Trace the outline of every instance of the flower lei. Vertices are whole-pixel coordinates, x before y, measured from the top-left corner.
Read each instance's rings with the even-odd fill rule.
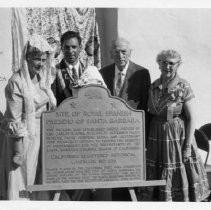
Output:
[[[100,73],[96,67],[94,66],[88,66],[85,70],[82,75],[77,82],[77,84],[73,87],[77,88],[85,86],[91,84],[101,85],[105,87],[106,87],[105,83]]]
[[[177,103],[182,102],[182,97],[184,93],[185,89],[185,84],[184,84],[181,82],[179,83],[175,86],[171,88],[168,89],[168,93],[169,93],[171,97],[170,96],[170,100]]]

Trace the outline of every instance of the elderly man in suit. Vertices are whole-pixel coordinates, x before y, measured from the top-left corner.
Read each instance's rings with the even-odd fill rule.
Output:
[[[70,31],[66,31],[61,37],[61,49],[63,53],[64,57],[58,65],[57,63],[56,70],[57,68],[56,75],[56,79],[55,79],[53,84],[52,85],[52,89],[56,97],[57,101],[57,105],[58,105],[65,99],[69,97],[72,97],[72,87],[75,85],[85,69],[84,65],[79,61],[79,56],[81,49],[81,42],[82,40],[78,32]]]
[[[146,119],[148,118],[147,113],[147,108],[148,92],[151,83],[149,71],[145,68],[136,64],[130,60],[131,53],[131,49],[129,41],[124,38],[118,38],[112,41],[110,52],[111,57],[114,61],[114,63],[110,65],[106,66],[100,70],[100,72],[107,86],[110,91],[111,95],[120,97],[120,98],[124,99],[129,106],[135,109],[143,110],[145,111]],[[116,201],[127,201],[131,200],[129,192],[126,188],[120,189],[122,188],[112,189],[112,199]],[[147,121],[145,124],[147,128]]]

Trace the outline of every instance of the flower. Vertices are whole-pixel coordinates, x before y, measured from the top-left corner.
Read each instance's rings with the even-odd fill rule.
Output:
[[[77,82],[77,83],[74,87],[74,88],[78,88],[82,87],[86,85],[92,84],[101,85],[105,87],[106,87],[106,85],[101,75],[98,70],[95,66],[88,66],[85,70],[82,75]]]
[[[169,88],[168,91],[169,95],[170,93],[171,99],[169,100],[176,102],[180,102],[182,101],[182,97],[184,93],[185,89],[185,85],[184,84],[180,82],[181,83],[179,83],[175,86],[173,88]]]

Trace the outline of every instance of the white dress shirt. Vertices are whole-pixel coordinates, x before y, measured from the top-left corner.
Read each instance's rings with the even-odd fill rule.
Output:
[[[80,66],[79,60],[76,64],[75,66],[74,64],[74,66],[65,61],[66,64],[69,70],[69,73],[72,77],[72,70],[73,66],[76,70],[76,72],[79,79],[79,64]]]

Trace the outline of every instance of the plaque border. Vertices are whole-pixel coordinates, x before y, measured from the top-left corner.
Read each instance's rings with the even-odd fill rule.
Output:
[[[133,181],[107,181],[103,182],[77,183],[67,183],[49,184],[43,183],[45,165],[44,156],[44,136],[42,130],[43,132],[44,126],[44,116],[49,113],[56,112],[59,108],[63,104],[70,100],[78,98],[78,94],[77,96],[67,98],[63,101],[61,103],[55,110],[45,111],[41,114],[41,142],[40,146],[41,152],[41,158],[42,180],[42,185],[44,189],[54,190],[71,189],[77,189],[104,188],[108,188],[129,187],[134,187],[139,185],[142,186],[146,186],[147,183],[151,183],[146,181],[146,164],[143,164],[143,180]],[[143,123],[142,122],[143,140],[143,151],[142,155],[143,163],[146,163],[145,146],[145,114],[144,110],[138,110],[134,109],[127,104],[123,99],[116,96],[112,96],[109,90],[106,88],[102,86],[98,85],[87,85],[87,86],[80,88],[82,89],[95,88],[100,88],[105,89],[103,90],[107,92],[109,98],[112,98],[120,101],[130,110],[134,112],[140,112],[142,113],[142,117]],[[39,190],[39,186],[38,189],[35,184],[31,186],[28,186],[30,190],[32,186],[36,186],[34,187]],[[77,185],[83,185],[83,187],[79,186]],[[90,188],[90,184],[92,185]]]

